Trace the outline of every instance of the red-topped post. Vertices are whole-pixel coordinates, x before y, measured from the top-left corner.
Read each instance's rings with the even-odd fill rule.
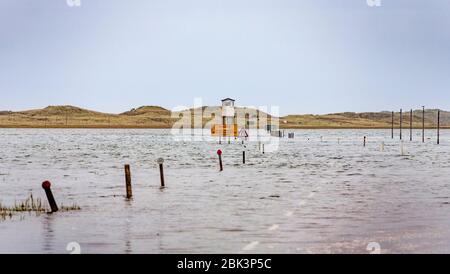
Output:
[[[42,187],[45,191],[47,197],[51,210],[51,212],[56,212],[59,210],[56,202],[54,198],[53,194],[51,190],[51,183],[48,181],[46,181],[42,183]]]

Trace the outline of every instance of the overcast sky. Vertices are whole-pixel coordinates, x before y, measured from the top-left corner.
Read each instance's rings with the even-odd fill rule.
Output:
[[[365,0],[113,0],[81,0],[81,7],[69,7],[65,0],[0,0],[0,110],[19,110],[44,107],[48,105],[70,104],[106,112],[120,112],[143,105],[160,105],[170,109],[180,105],[191,106],[195,97],[202,97],[205,104],[218,104],[223,97],[235,97],[238,105],[279,106],[281,114],[324,113],[347,111],[376,111],[425,106],[450,110],[450,0],[381,0],[381,7],[369,7]]]

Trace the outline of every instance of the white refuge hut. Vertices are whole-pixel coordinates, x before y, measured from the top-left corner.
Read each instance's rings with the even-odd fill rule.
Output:
[[[230,98],[226,98],[222,100],[222,125],[213,125],[211,132],[213,136],[232,136],[236,137],[238,134],[238,127],[236,121],[235,100]]]

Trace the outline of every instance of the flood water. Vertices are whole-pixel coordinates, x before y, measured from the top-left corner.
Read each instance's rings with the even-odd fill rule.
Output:
[[[4,205],[12,205],[27,198],[30,193],[46,202],[45,194],[41,187],[42,181],[51,180],[53,192],[58,203],[68,205],[75,203],[81,207],[80,211],[60,212],[53,214],[26,214],[0,221],[0,253],[70,253],[65,249],[70,241],[79,243],[82,253],[368,253],[368,243],[376,242],[381,248],[381,253],[450,253],[450,131],[441,130],[441,144],[436,146],[435,131],[427,131],[425,145],[421,141],[421,130],[414,131],[413,141],[409,142],[409,132],[404,130],[403,156],[397,134],[393,141],[389,130],[286,130],[296,134],[294,139],[280,138],[278,150],[262,153],[257,142],[246,143],[246,165],[242,164],[242,144],[238,141],[224,142],[219,145],[217,140],[199,141],[175,141],[169,130],[65,129],[0,129],[0,202]],[[125,199],[124,164],[131,164],[134,198],[130,201]],[[165,158],[166,189],[159,189],[159,170],[155,160],[160,157]],[[223,151],[224,171],[218,172],[218,158],[216,152],[219,148]],[[363,136],[367,136],[367,145],[363,148]]]

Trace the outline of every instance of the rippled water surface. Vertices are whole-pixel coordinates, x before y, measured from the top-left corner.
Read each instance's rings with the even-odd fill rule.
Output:
[[[402,156],[398,137],[391,139],[390,130],[296,130],[295,139],[281,138],[277,151],[261,153],[257,142],[246,143],[247,164],[242,164],[242,145],[238,140],[219,145],[217,140],[189,142],[175,141],[168,130],[0,129],[0,200],[3,205],[12,205],[27,198],[30,193],[47,201],[41,186],[42,181],[49,180],[58,203],[79,205],[82,210],[38,215],[28,214],[0,221],[0,253],[22,252],[43,253],[67,253],[66,247],[69,242],[79,242],[82,253],[368,253],[367,245],[372,242],[379,243],[382,253],[433,253],[450,251],[450,131],[441,131],[441,144],[436,146],[435,131],[426,131],[427,141],[422,145],[420,131],[414,132],[414,139],[411,143],[407,132]],[[125,199],[124,164],[131,164],[134,199],[130,201]],[[159,189],[159,172],[155,159],[164,157],[167,189]],[[216,150],[223,149],[224,172],[219,173]],[[367,147],[362,147],[363,136],[367,136]],[[381,150],[382,141],[386,146]]]

